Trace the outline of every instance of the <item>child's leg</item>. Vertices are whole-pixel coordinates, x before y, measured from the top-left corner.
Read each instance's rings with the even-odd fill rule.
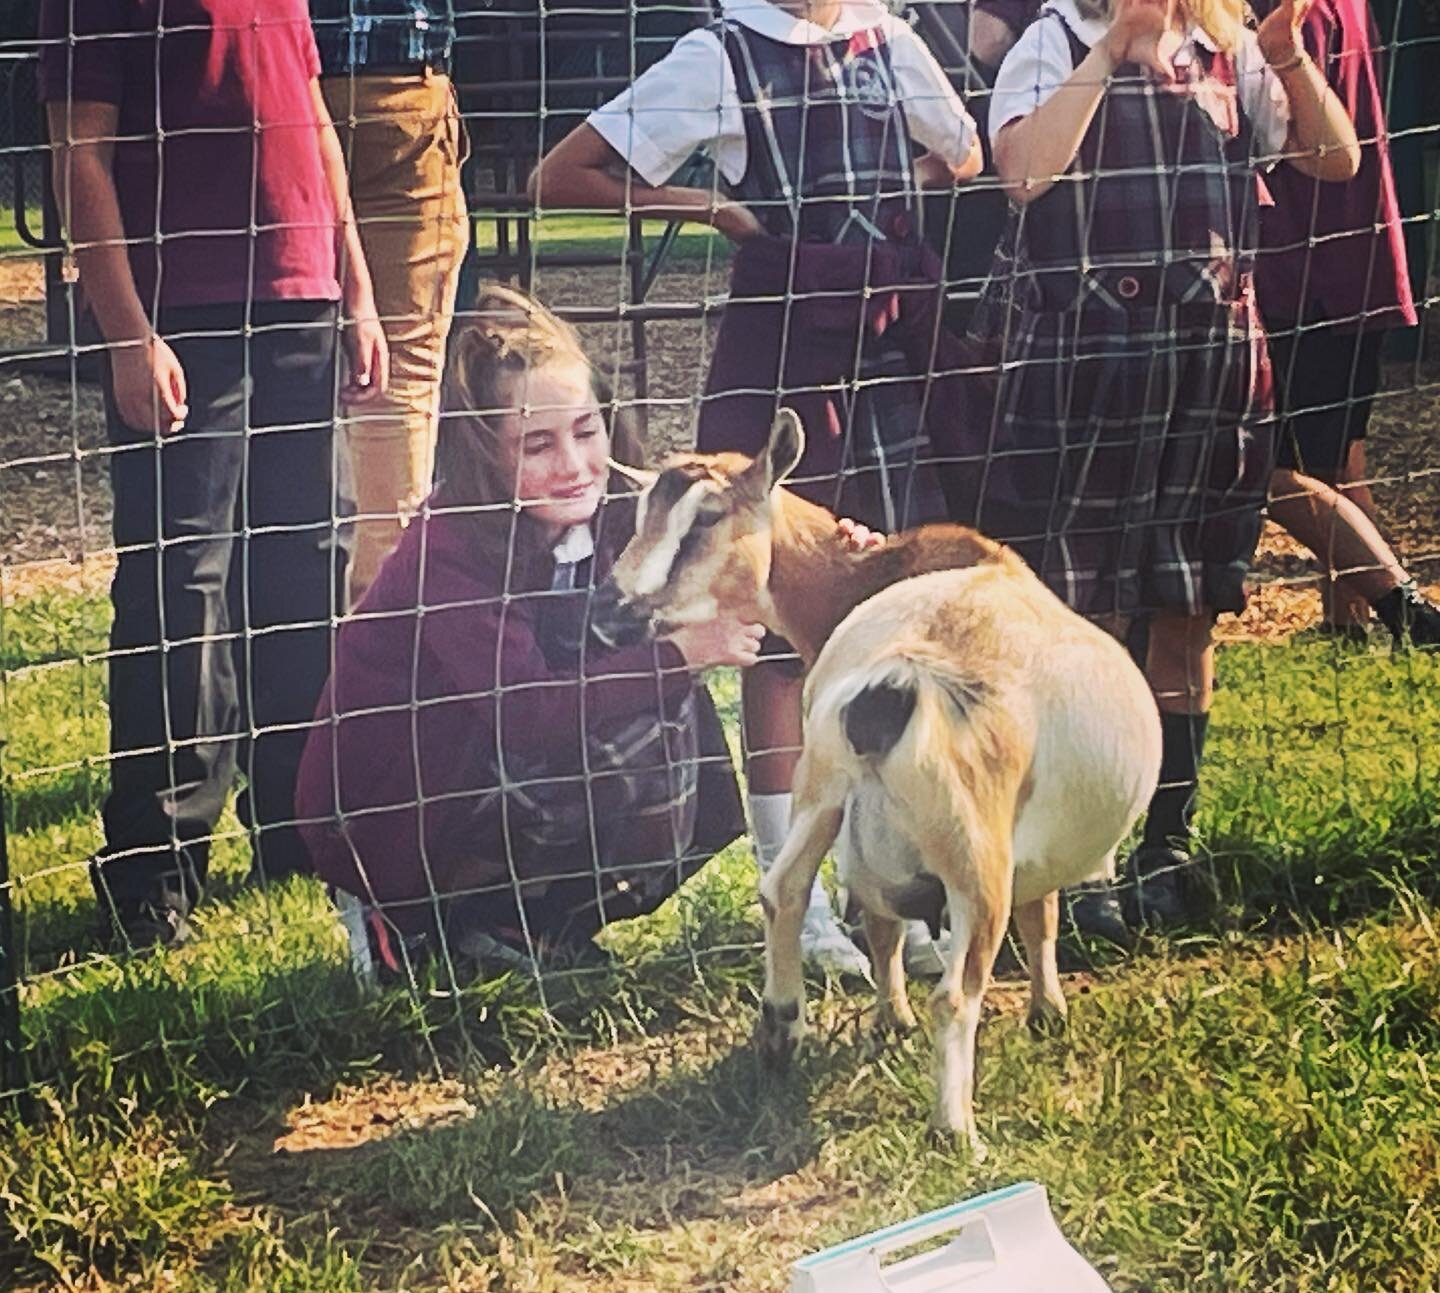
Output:
[[[115,542],[120,554],[111,594],[115,609],[109,666],[112,766],[104,810],[105,846],[91,871],[107,932],[133,944],[177,941],[206,881],[210,837],[235,778],[237,738],[237,680],[222,642],[230,631],[225,586],[234,548],[234,506],[243,477],[243,367],[235,330],[242,321],[223,310],[175,311],[166,324],[187,376],[190,412],[184,430],[159,443],[124,426],[112,399],[107,399]]]
[[[1162,733],[1162,760],[1159,783],[1145,817],[1142,845],[1132,859],[1139,919],[1157,926],[1182,920],[1187,913],[1186,892],[1192,818],[1214,684],[1213,616],[1206,611],[1196,615],[1164,611],[1151,617],[1146,673],[1160,709]]]
[[[272,879],[312,870],[309,855],[295,825],[295,789],[307,732],[329,672],[332,616],[344,603],[345,553],[336,540],[333,421],[335,371],[338,349],[334,307],[324,303],[263,303],[253,308],[245,361],[255,389],[248,406],[247,469],[236,524],[250,527],[251,535],[232,568],[232,592],[244,634],[235,647],[249,717],[255,731],[245,762],[248,786],[237,808],[243,822],[255,829],[252,877]]]
[[[748,791],[747,798],[757,865],[763,874],[778,857],[789,829],[792,806],[791,789],[802,739],[802,713],[803,675],[791,662],[764,660],[742,674],[742,708]],[[802,950],[807,960],[829,973],[868,975],[868,961],[838,925],[822,882],[817,875],[802,930]]]

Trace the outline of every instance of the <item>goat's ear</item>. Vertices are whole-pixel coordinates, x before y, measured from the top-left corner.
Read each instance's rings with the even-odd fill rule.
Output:
[[[657,472],[645,469],[635,468],[611,458],[607,464],[609,469],[627,480],[643,489],[648,488],[653,485],[658,476]]]
[[[797,466],[803,454],[805,443],[805,434],[800,418],[791,408],[781,408],[777,412],[770,431],[769,441],[763,455],[767,463],[768,486],[772,488],[783,481]]]

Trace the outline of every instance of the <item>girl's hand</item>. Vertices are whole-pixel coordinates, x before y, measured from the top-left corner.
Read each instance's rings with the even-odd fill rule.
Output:
[[[1314,0],[1280,0],[1255,30],[1257,41],[1267,63],[1273,67],[1283,67],[1296,64],[1305,50],[1300,30]]]
[[[837,520],[836,534],[848,552],[857,553],[883,546],[887,540],[885,535],[871,530],[863,524],[850,518],[841,518]]]
[[[173,436],[180,431],[188,414],[186,377],[180,360],[166,342],[156,335],[139,342],[116,344],[111,351],[112,391],[121,420],[132,430]]]
[[[731,201],[726,201],[716,208],[712,224],[714,228],[734,244],[739,245],[764,233],[763,227],[753,213],[743,204]]]
[[[684,625],[666,636],[681,652],[690,668],[696,672],[722,666],[747,667],[756,664],[764,625],[743,622],[727,616],[702,624]]]
[[[1134,63],[1148,69],[1165,83],[1176,79],[1172,60],[1181,43],[1181,38],[1174,26],[1174,0],[1116,0],[1112,22],[1102,43],[1113,67],[1125,63]]]

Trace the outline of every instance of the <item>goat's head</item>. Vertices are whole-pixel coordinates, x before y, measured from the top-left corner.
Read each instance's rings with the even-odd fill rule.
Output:
[[[797,415],[782,409],[775,418],[766,448],[752,460],[739,454],[674,455],[638,497],[635,533],[595,598],[591,622],[595,634],[613,647],[635,642],[649,632],[709,620],[724,612],[761,620],[770,571],[773,497],[776,486],[794,469],[804,449],[804,433]]]

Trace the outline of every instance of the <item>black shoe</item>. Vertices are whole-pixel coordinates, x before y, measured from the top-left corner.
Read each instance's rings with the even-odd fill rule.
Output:
[[[1133,945],[1133,935],[1113,887],[1106,883],[1095,883],[1074,887],[1061,893],[1061,930],[1071,929],[1088,938],[1105,940],[1119,947],[1127,949]]]
[[[1191,900],[1193,862],[1188,854],[1178,849],[1144,845],[1131,856],[1128,867],[1127,914],[1135,926],[1163,930],[1187,923],[1193,916]]]
[[[1403,647],[1407,642],[1416,647],[1424,648],[1440,646],[1440,608],[1426,598],[1413,582],[1407,582],[1392,590],[1374,603],[1374,609],[1391,634],[1396,647]]]
[[[506,972],[517,973],[527,977],[572,971],[613,969],[616,962],[612,954],[585,936],[545,936],[530,942],[519,929],[495,927],[465,931],[452,945],[457,954],[479,979],[494,977]]]
[[[145,897],[116,896],[107,882],[99,859],[93,857],[89,863],[90,876],[96,894],[100,917],[99,935],[101,943],[112,951],[119,952],[178,946],[191,940],[192,932],[188,919],[192,906],[177,876],[173,882],[162,878],[157,889]]]

